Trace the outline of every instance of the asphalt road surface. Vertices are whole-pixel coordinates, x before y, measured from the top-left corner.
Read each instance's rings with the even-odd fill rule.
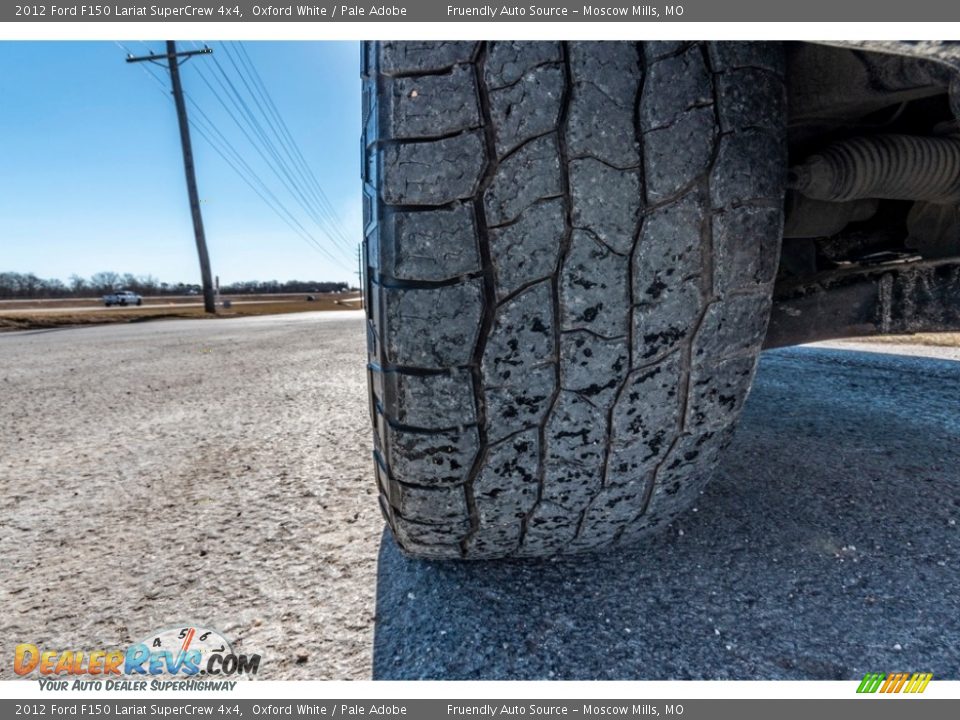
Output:
[[[541,563],[436,564],[406,560],[382,534],[370,464],[362,321],[358,312],[253,317],[209,322],[185,320],[0,334],[0,657],[11,658],[14,641],[71,649],[124,646],[157,629],[190,621],[222,630],[243,653],[262,653],[261,679],[464,678],[728,678],[859,679],[865,671],[928,671],[940,678],[960,678],[960,353],[955,349],[871,346],[873,350],[806,348],[767,352],[733,447],[701,502],[661,537],[625,554]],[[0,679],[11,677],[10,664],[2,662]]]
[[[766,352],[733,447],[696,508],[656,540],[625,554],[551,562],[440,564],[406,560],[386,536],[380,553],[374,676],[383,679],[860,679],[865,672],[928,671],[940,678],[960,678],[960,354],[957,350],[920,348],[925,355],[948,355],[949,360],[816,348],[799,348]]]

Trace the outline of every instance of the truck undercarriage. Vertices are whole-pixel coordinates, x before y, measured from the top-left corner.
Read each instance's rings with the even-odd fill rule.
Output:
[[[960,329],[960,48],[957,43],[853,42],[829,45],[798,43],[787,46],[789,175],[784,238],[766,348],[838,337],[944,331]]]

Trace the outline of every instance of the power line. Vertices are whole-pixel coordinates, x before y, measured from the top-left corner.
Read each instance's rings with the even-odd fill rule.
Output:
[[[311,187],[311,183],[303,181],[303,171],[297,172],[299,179],[295,177],[237,87],[220,62],[215,62],[222,79],[214,73],[213,78],[222,92],[217,90],[200,67],[196,66],[198,76],[271,171],[307,214],[333,242],[333,246],[345,254],[352,254],[352,248],[345,242],[346,236],[332,208],[315,179],[316,188]],[[189,94],[187,99],[206,123],[202,136],[232,168],[285,223],[329,258],[342,267],[346,267],[343,261],[333,256],[297,219],[230,142],[214,121]],[[282,138],[259,103],[249,84],[230,53],[232,64],[276,137]],[[309,189],[313,198],[305,197],[299,186]],[[194,48],[206,48],[207,46],[193,41]],[[282,145],[287,157],[291,157],[290,149]],[[317,199],[317,189],[320,193],[320,202],[312,201]],[[230,105],[239,111],[234,113]]]
[[[341,240],[349,246],[351,244],[340,219],[305,157],[262,79],[245,47],[239,41],[234,41],[237,57],[249,76],[257,93],[250,90],[252,96],[259,94],[263,102],[263,106],[257,103],[265,117],[269,114],[262,109],[265,105],[280,131],[277,136],[288,155],[307,182]],[[223,47],[228,57],[237,69],[239,74],[240,70],[228,44],[224,43]]]
[[[331,240],[340,241],[340,249],[346,253],[352,252],[352,244],[334,208],[298,146],[247,51],[241,44],[236,42],[236,58],[226,43],[220,43],[235,71],[274,136],[278,139],[286,157],[290,159],[299,179],[294,178],[287,163],[280,155],[253,111],[229,76],[222,64],[215,60],[215,65],[224,79],[214,76],[217,82],[260,140],[264,148],[272,157],[275,164],[268,163],[275,174],[282,173],[289,182],[285,184],[290,192],[298,196],[301,205]],[[309,192],[317,204],[311,203],[302,193],[294,191],[290,184],[299,189],[302,184]],[[248,83],[247,74],[252,79]],[[217,95],[222,105],[223,100]]]
[[[329,236],[329,232],[320,218],[316,208],[306,197],[300,189],[300,184],[293,178],[287,165],[279,154],[251,109],[226,72],[221,64],[217,63],[216,67],[226,82],[238,106],[244,114],[254,131],[259,137],[264,147],[272,156],[276,165],[292,186],[291,191],[297,195],[303,207]]]
[[[329,236],[329,231],[319,219],[317,211],[297,187],[297,183],[275,149],[238,91],[219,63],[215,64],[223,77],[214,76],[214,80],[220,87],[221,93],[198,67],[196,70],[198,75],[247,140],[281,183],[310,217]],[[225,94],[235,109],[239,111],[239,118],[224,98]],[[240,118],[246,120],[247,128]]]
[[[190,125],[275,214],[297,234],[316,250],[343,269],[348,269],[342,260],[334,256],[298,221],[296,217],[271,190],[201,107],[189,94],[185,94],[187,99],[198,112],[205,125],[190,118]],[[140,64],[142,70],[158,84],[160,92],[169,100],[173,100],[160,77],[146,65]],[[128,50],[125,46],[115,43],[123,49]]]
[[[295,140],[254,64],[252,58],[244,45],[238,41],[233,41],[238,49],[238,55],[242,54],[246,60],[246,64],[249,68],[255,83],[260,89],[268,105],[272,110],[290,143],[293,147],[303,167],[314,183],[319,194],[336,220],[338,225],[342,226],[335,210],[329,200]]]
[[[214,150],[273,212],[286,224],[312,247],[321,253],[332,262],[338,265],[343,269],[347,269],[342,260],[330,254],[314,236],[310,234],[296,218],[276,197],[273,193],[266,189],[266,194],[259,189],[216,144],[202,129],[197,128],[198,133],[206,140]],[[272,197],[276,204],[269,199],[268,195]],[[258,179],[254,174],[254,179]]]

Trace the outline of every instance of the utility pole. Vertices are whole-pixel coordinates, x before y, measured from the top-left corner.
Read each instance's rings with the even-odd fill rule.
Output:
[[[205,312],[215,314],[216,310],[214,286],[205,236],[196,181],[193,155],[186,107],[184,99],[179,69],[180,58],[184,58],[184,62],[192,56],[213,53],[212,49],[208,48],[193,51],[177,52],[175,41],[166,41],[166,55],[152,54],[148,56],[135,57],[131,55],[125,60],[129,63],[149,61],[165,67],[169,70],[178,119],[187,187],[198,255],[200,264]]]
[[[364,298],[365,294],[364,277],[364,248],[365,242],[358,244],[358,270],[357,274],[360,291],[360,308],[364,310]]]

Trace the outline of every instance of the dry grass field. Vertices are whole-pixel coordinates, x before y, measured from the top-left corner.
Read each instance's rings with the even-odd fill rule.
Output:
[[[178,296],[174,297],[146,297],[141,307],[106,307],[97,299],[32,300],[0,301],[0,331],[39,329],[73,326],[136,322],[175,318],[216,319],[204,313],[202,299],[196,296]],[[359,294],[313,294],[314,300],[307,300],[307,294],[295,294],[222,296],[218,305],[216,318],[223,318],[319,311],[355,310],[359,308]],[[231,307],[222,307],[223,300],[229,301]]]
[[[955,348],[960,347],[960,333],[951,332],[943,333],[921,333],[910,335],[896,335],[861,338],[857,338],[856,342],[908,345],[919,345],[937,347],[948,347]]]

